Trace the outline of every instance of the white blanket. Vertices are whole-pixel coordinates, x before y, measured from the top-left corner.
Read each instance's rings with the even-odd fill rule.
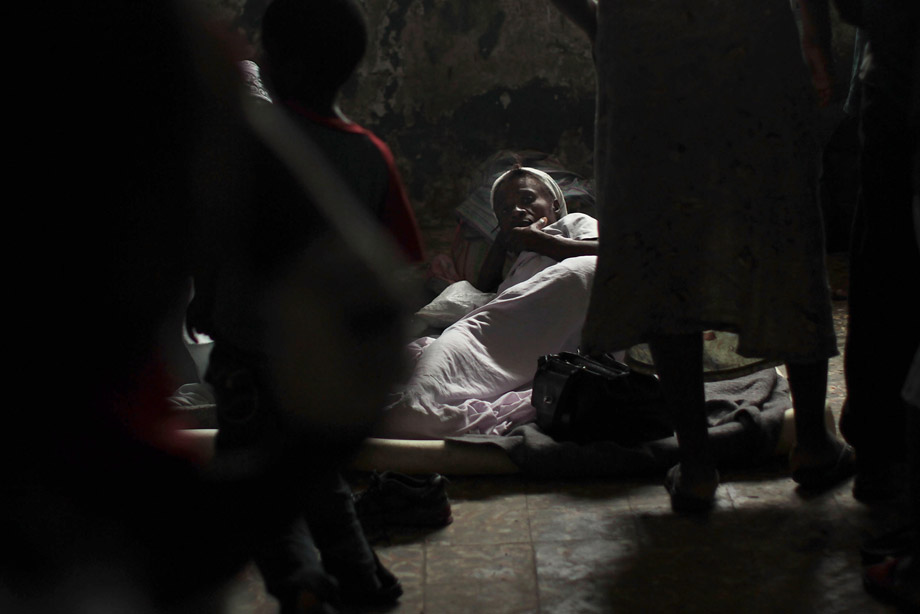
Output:
[[[545,354],[576,350],[579,344],[596,263],[596,256],[582,256],[558,262],[531,252],[524,252],[518,258],[493,300],[471,312],[448,328],[438,337],[423,337],[409,345],[416,363],[412,377],[385,412],[377,437],[409,439],[436,439],[469,433],[503,434],[516,426],[535,420],[535,411],[530,402],[531,385],[539,357]],[[597,238],[597,223],[592,217],[581,214],[569,214],[543,231],[577,239]]]

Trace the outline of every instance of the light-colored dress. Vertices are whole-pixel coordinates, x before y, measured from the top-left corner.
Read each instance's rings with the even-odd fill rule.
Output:
[[[540,355],[578,349],[597,256],[572,257],[559,262],[532,252],[523,252],[517,259],[494,299],[471,312],[449,327],[438,337],[423,337],[408,346],[415,361],[412,377],[385,410],[375,436],[384,438],[435,439],[469,433],[501,435],[519,425],[534,421],[536,413],[530,401],[532,382]],[[597,239],[597,222],[593,217],[573,212],[545,228],[544,232],[575,239]]]
[[[586,350],[619,350],[647,340],[655,333],[684,333],[710,329],[736,331],[740,336],[738,352],[747,356],[810,361],[837,353],[825,269],[821,218],[815,195],[818,148],[812,132],[816,107],[799,47],[794,16],[787,0],[599,1],[597,46],[598,96],[596,167],[601,244],[594,289],[584,333]]]

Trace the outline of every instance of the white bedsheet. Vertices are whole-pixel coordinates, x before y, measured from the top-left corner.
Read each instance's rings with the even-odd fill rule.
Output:
[[[532,379],[540,356],[561,351],[574,351],[579,345],[596,263],[596,256],[581,256],[560,262],[529,252],[520,255],[495,299],[476,309],[448,328],[438,338],[424,337],[409,345],[416,363],[412,377],[386,410],[376,436],[409,439],[435,439],[468,433],[503,434],[518,425],[535,420],[535,411],[530,401]],[[576,238],[593,238],[597,236],[596,220],[581,214],[570,214],[544,230]]]

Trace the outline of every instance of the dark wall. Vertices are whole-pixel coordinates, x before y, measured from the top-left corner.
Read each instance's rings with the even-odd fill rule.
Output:
[[[594,104],[594,72],[588,40],[544,0],[470,0],[462,2],[436,2],[432,0],[397,0],[389,4],[369,0],[366,7],[372,24],[376,24],[372,48],[346,103],[356,117],[361,117],[388,142],[399,160],[414,204],[424,225],[440,223],[463,196],[471,169],[499,149],[534,149],[558,155],[571,169],[589,176],[592,172]]]
[[[464,0],[458,3],[429,0],[363,0],[371,33],[368,52],[354,79],[344,89],[341,105],[347,115],[376,132],[392,148],[422,226],[426,230],[453,225],[453,209],[465,196],[472,169],[500,149],[534,149],[557,155],[571,170],[590,176],[593,171],[594,74],[590,48],[586,37],[569,23],[545,0]],[[214,8],[232,17],[242,29],[253,31],[267,0],[205,0]]]
[[[369,50],[353,81],[346,85],[341,105],[346,114],[374,131],[392,147],[425,234],[453,225],[453,208],[465,197],[472,168],[500,149],[534,149],[554,154],[570,169],[589,177],[593,174],[594,70],[587,37],[564,19],[548,0],[462,0],[450,3],[437,0],[362,0],[371,32]],[[202,0],[218,11],[231,16],[243,30],[254,32],[267,0]],[[852,50],[853,30],[837,23],[834,34],[838,76],[845,86]],[[839,102],[823,116],[823,133],[828,136],[841,115]]]

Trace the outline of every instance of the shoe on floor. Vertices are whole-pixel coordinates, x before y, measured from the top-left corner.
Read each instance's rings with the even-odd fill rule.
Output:
[[[855,451],[851,445],[839,441],[840,445],[836,459],[828,464],[820,466],[801,466],[793,467],[792,474],[793,480],[802,487],[809,490],[819,491],[826,490],[853,476],[857,470]],[[796,454],[795,447],[789,455],[792,463]]]
[[[714,469],[712,479],[694,486],[689,486],[682,482],[681,468],[679,464],[672,467],[668,472],[665,479],[665,486],[670,496],[673,511],[681,513],[697,513],[708,512],[714,507],[716,498],[715,494],[719,483],[719,474]]]
[[[890,557],[898,557],[907,554],[912,546],[916,538],[916,528],[910,525],[906,525],[865,541],[860,550],[863,565],[871,565],[879,563]]]
[[[920,582],[915,571],[907,571],[914,564],[909,556],[898,558],[890,558],[880,563],[865,568],[863,575],[863,585],[867,592],[881,601],[895,605],[901,612],[912,613],[920,613]]]
[[[274,587],[272,594],[279,600],[280,614],[336,614],[339,600],[339,590],[337,581],[325,573],[304,568],[296,577],[288,577],[293,581]]]
[[[852,493],[854,498],[864,503],[873,503],[887,501],[898,498],[904,490],[907,481],[906,474],[906,463],[898,462],[878,463],[868,464],[860,461],[854,480]]]
[[[355,507],[359,518],[366,529],[375,529],[391,526],[428,526],[435,527],[444,526],[452,522],[451,506],[446,491],[447,479],[437,473],[422,477],[415,477],[391,471],[386,471],[382,473],[372,472],[370,486],[362,492],[355,495]]]
[[[329,603],[322,601],[313,594],[308,591],[304,591],[293,598],[289,601],[280,602],[280,607],[279,614],[338,614],[339,610]]]
[[[369,576],[366,570],[362,573],[358,573],[359,568],[364,571],[364,566],[356,566],[343,561],[324,561],[324,565],[329,573],[338,581],[338,592],[341,603],[346,605],[366,607],[386,607],[394,605],[403,593],[401,584],[394,574],[384,567],[376,553],[372,551],[374,568],[373,574]]]

